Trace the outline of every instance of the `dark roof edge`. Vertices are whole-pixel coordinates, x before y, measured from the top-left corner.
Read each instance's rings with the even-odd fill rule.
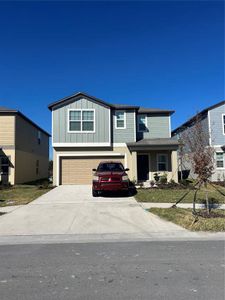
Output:
[[[61,100],[56,101],[49,104],[48,107],[49,110],[52,110],[53,107],[64,103],[71,99],[72,98],[80,96],[82,96],[82,95],[87,97],[106,106],[111,107],[113,107],[113,105],[106,102],[93,96],[86,94],[88,93],[80,92],[79,92],[74,94],[61,99]]]
[[[52,136],[49,133],[43,129],[38,125],[35,123],[30,119],[20,112],[21,111],[15,110],[10,110],[12,109],[8,110],[0,111],[0,114],[10,114],[8,115],[13,114],[13,115],[15,114],[19,115],[21,117],[35,127],[50,137]]]
[[[84,96],[89,98],[96,102],[102,103],[101,104],[114,109],[135,109],[139,110],[140,108],[140,106],[121,104],[112,104],[95,97],[83,92],[79,92],[69,96],[65,97],[60,100],[53,102],[48,105],[48,109],[52,111],[52,108],[55,106],[65,103],[71,99],[75,97]],[[167,113],[171,115],[175,112],[174,110],[152,109],[152,110],[147,108],[146,109],[141,108],[141,113],[150,113],[154,114],[155,113]]]
[[[145,109],[141,109],[141,112],[138,113],[142,114],[142,113],[157,114],[162,113],[171,115],[176,112],[174,111],[176,110],[170,110],[156,109],[151,111],[151,109],[146,108],[146,111]]]
[[[193,116],[181,125],[177,127],[177,128],[172,131],[172,135],[174,135],[178,132],[177,131],[185,129],[187,126],[191,124],[194,120],[195,119],[199,116],[204,116],[208,111],[218,107],[225,104],[225,100],[224,100],[220,102],[204,109],[198,113]]]

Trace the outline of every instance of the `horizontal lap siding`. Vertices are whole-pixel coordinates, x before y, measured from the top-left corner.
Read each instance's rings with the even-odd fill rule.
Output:
[[[147,127],[148,131],[142,133],[137,131],[137,132],[138,139],[142,139],[161,138],[169,138],[170,136],[170,116],[166,115],[161,115],[147,114]]]
[[[3,146],[15,146],[15,116],[2,116],[1,114],[0,119],[0,147]]]
[[[93,168],[97,168],[98,164],[102,161],[108,161],[106,160],[115,161],[121,161],[124,165],[124,158],[122,157],[90,157],[80,158],[82,157],[73,158],[69,157],[71,158],[62,158],[61,161],[61,184],[65,185],[74,184],[91,184],[92,182],[93,171],[92,170]]]
[[[210,119],[211,134],[212,140],[212,145],[224,145],[225,143],[225,136],[223,133],[223,128],[222,115],[225,114],[225,105],[222,105],[209,111]]]
[[[53,111],[53,131],[54,143],[104,143],[109,142],[109,110],[108,108],[93,102],[87,99],[83,98],[81,99],[75,100],[69,104],[59,108]],[[86,132],[78,133],[68,133],[68,109],[95,109],[95,133],[84,133]]]

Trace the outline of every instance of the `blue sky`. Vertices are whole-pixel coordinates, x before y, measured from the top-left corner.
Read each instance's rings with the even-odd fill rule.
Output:
[[[224,99],[224,1],[189,1],[109,2],[62,2],[56,1],[42,2],[4,2],[0,1],[0,105],[17,108],[45,129],[51,131],[51,115],[47,108],[49,103],[79,91],[83,91],[109,102],[131,104],[169,109],[175,109],[176,113],[171,120],[173,129],[197,111]]]

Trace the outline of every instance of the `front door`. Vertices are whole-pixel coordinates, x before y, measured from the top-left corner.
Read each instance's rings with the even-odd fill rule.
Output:
[[[149,158],[148,154],[142,154],[137,156],[137,165],[138,177],[138,181],[145,181],[149,179]]]

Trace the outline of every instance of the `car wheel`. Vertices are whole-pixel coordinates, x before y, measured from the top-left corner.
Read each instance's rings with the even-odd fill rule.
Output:
[[[99,195],[98,192],[99,191],[93,190],[92,191],[92,195],[93,197],[97,197]]]

